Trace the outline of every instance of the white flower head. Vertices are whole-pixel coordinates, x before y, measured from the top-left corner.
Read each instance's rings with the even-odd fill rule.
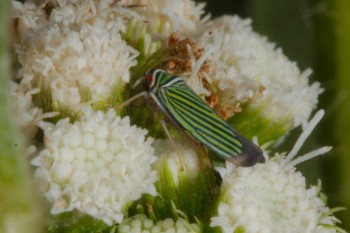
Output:
[[[253,167],[246,168],[238,167],[230,163],[226,163],[226,168],[220,168],[218,169],[223,179],[222,189],[223,193],[218,209],[218,215],[212,218],[211,226],[220,226],[224,233],[231,233],[238,229],[251,233],[257,232],[261,233],[276,232],[336,232],[336,229],[328,229],[322,225],[325,224],[333,226],[337,220],[333,217],[332,212],[325,204],[320,197],[319,188],[314,185],[307,189],[305,179],[300,172],[296,171],[294,165],[305,160],[327,152],[332,148],[326,147],[314,151],[291,161],[295,156],[306,138],[323,115],[321,110],[308,125],[293,149],[286,158],[279,154],[276,154],[275,158],[269,159],[263,164],[258,164]]]
[[[183,35],[187,35],[195,33],[203,22],[205,22],[209,17],[202,18],[204,11],[205,3],[197,3],[191,0],[179,0],[175,1],[171,0],[121,0],[119,5],[129,6],[127,5],[136,6],[134,11],[137,11],[140,16],[147,20],[147,27],[149,32],[158,33],[162,34],[167,36],[174,31]]]
[[[126,219],[119,225],[118,230],[119,233],[141,232],[164,233],[162,232],[171,233],[197,233],[201,232],[200,228],[198,224],[191,224],[184,219],[180,218],[175,221],[170,218],[163,220],[158,221],[155,223],[150,219],[145,216],[140,214],[132,217],[133,218]]]
[[[118,86],[129,82],[130,76],[130,67],[136,64],[135,57],[139,54],[136,50],[126,44],[120,33],[125,30],[124,18],[125,12],[120,8],[110,6],[111,2],[103,1],[94,1],[57,1],[57,5],[48,13],[43,9],[29,3],[22,4],[17,2],[13,2],[14,10],[13,17],[18,19],[17,38],[15,46],[19,61],[22,66],[19,71],[17,76],[23,80],[25,76],[33,88],[40,88],[51,94],[53,105],[63,109],[78,110],[79,104],[90,100],[95,101],[105,101]]]
[[[85,109],[80,119],[74,123],[69,123],[69,118],[61,120],[55,125],[42,123],[45,139],[45,147],[31,163],[37,167],[35,175],[41,182],[42,190],[49,201],[53,202],[51,213],[56,214],[75,209],[88,214],[109,224],[122,221],[124,208],[130,202],[140,198],[143,193],[156,194],[155,183],[157,179],[156,171],[152,170],[152,164],[157,160],[152,145],[152,138],[146,138],[147,131],[130,125],[128,116],[122,119],[112,109],[106,113]]]
[[[180,61],[184,58],[171,53],[174,48],[171,47],[170,42],[174,33],[182,36],[180,37],[185,37],[196,34],[201,31],[197,29],[204,27],[204,24],[209,17],[209,16],[202,17],[204,13],[203,9],[206,4],[196,2],[191,0],[179,0],[175,1],[169,0],[122,0],[117,3],[119,6],[130,7],[137,16],[130,20],[127,26],[127,30],[124,36],[125,40],[140,52],[140,56],[138,58],[138,68],[141,68],[144,63],[149,64],[156,64],[160,66],[162,59],[168,60],[171,57],[177,57]],[[153,68],[152,65],[148,65],[141,73]]]
[[[224,16],[209,22],[207,27],[201,39],[201,45],[207,49],[211,49],[211,55],[208,59],[211,68],[209,72],[210,83],[218,93],[222,103],[231,105],[242,104],[249,102],[258,107],[265,103],[262,111],[267,119],[272,118],[278,120],[287,118],[292,123],[293,127],[306,124],[311,112],[316,106],[318,100],[318,96],[322,90],[317,82],[309,86],[308,77],[312,72],[308,69],[301,73],[295,62],[290,62],[285,55],[264,37],[260,36],[252,30],[251,24],[251,20],[247,19],[243,20],[236,16]]]

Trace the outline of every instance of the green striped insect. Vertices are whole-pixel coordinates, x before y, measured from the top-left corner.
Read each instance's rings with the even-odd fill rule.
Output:
[[[205,102],[191,89],[181,77],[171,74],[159,69],[151,69],[138,81],[143,83],[145,91],[137,95],[126,101],[123,106],[143,95],[150,106],[162,112],[168,119],[172,123],[179,129],[185,132],[193,138],[200,142],[217,155],[239,166],[252,166],[258,162],[263,163],[265,160],[261,149],[240,134],[224,120]]]

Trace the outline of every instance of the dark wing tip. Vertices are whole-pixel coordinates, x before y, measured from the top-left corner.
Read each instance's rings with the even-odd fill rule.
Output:
[[[264,163],[265,161],[265,157],[264,159],[263,153],[261,149],[257,147],[258,148],[251,149],[253,148],[246,148],[246,149],[240,156],[239,154],[240,160],[239,158],[240,164],[237,165],[244,167],[248,167],[253,166],[258,163]]]
[[[258,163],[263,163],[265,162],[265,158],[263,155],[263,151],[257,146],[242,136],[238,135],[239,140],[242,144],[242,152],[238,155],[232,157],[228,159],[228,160],[232,162],[238,166],[246,167],[250,167],[253,166]]]

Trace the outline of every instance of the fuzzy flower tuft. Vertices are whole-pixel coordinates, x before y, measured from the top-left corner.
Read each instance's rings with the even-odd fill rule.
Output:
[[[191,224],[185,220],[180,218],[176,221],[170,218],[164,220],[158,221],[155,223],[150,219],[149,219],[144,215],[137,215],[132,218],[127,219],[120,224],[118,228],[119,233],[142,232],[163,233],[161,232],[178,233],[197,233],[201,232],[198,224]]]
[[[201,46],[212,52],[208,58],[211,69],[209,70],[208,79],[213,89],[219,97],[220,102],[223,106],[227,105],[232,110],[231,114],[241,111],[241,107],[248,103],[254,108],[261,108],[262,114],[265,119],[272,119],[275,121],[287,120],[288,124],[294,127],[301,125],[305,126],[312,110],[315,109],[318,99],[318,95],[322,92],[319,83],[309,84],[308,76],[311,74],[310,68],[301,73],[295,62],[291,62],[275,45],[253,31],[251,25],[251,20],[247,19],[243,20],[237,16],[224,16],[209,22],[206,29],[201,38]]]
[[[218,208],[218,215],[212,218],[211,226],[220,226],[224,233],[230,233],[240,229],[244,232],[254,233],[283,232],[337,232],[335,225],[337,220],[321,198],[320,187],[314,186],[307,188],[305,179],[300,172],[296,171],[295,165],[299,162],[327,152],[332,148],[326,147],[314,151],[298,158],[293,161],[289,161],[295,157],[296,153],[300,148],[315,125],[324,113],[320,111],[308,125],[291,152],[287,157],[277,154],[272,159],[268,159],[264,164],[258,164],[253,167],[247,168],[237,167],[231,163],[226,163],[226,168],[220,168],[218,169],[223,178],[221,203]]]
[[[106,113],[85,109],[80,119],[74,123],[69,123],[69,119],[60,120],[56,125],[41,123],[45,137],[45,147],[31,163],[37,167],[35,175],[41,182],[41,189],[49,201],[53,203],[51,213],[56,214],[75,209],[99,219],[110,225],[114,222],[121,222],[123,218],[123,210],[128,203],[137,199],[144,193],[156,194],[155,183],[157,179],[157,173],[150,167],[157,159],[151,144],[153,140],[150,138],[146,139],[147,131],[130,125],[128,116],[122,119],[116,115],[114,110],[110,110]]]
[[[119,88],[130,80],[130,67],[135,65],[138,52],[122,39],[121,32],[125,30],[125,25],[123,20],[127,15],[124,9],[119,7],[111,7],[112,2],[104,1],[63,1],[51,2],[52,6],[44,7],[38,6],[31,2],[21,3],[13,0],[13,17],[17,24],[15,50],[18,56],[18,60],[21,65],[17,75],[21,82],[25,82],[29,88],[40,88],[42,93],[48,93],[44,100],[40,100],[51,107],[54,111],[67,110],[75,112],[79,109],[80,104],[92,100],[93,102],[106,101]]]
[[[201,18],[205,13],[204,9],[205,3],[197,3],[191,0],[180,0],[176,1],[170,0],[123,0],[119,2],[119,5],[128,6],[128,5],[135,6],[140,6],[134,9],[148,22],[148,31],[155,34],[160,33],[167,36],[171,33],[174,32],[180,33],[184,35],[187,35],[195,33],[200,25],[208,19],[208,17]]]
[[[178,34],[186,38],[191,35],[195,35],[200,32],[199,28],[203,28],[206,21],[210,18],[209,14],[205,16],[204,3],[197,3],[191,0],[179,0],[175,1],[169,0],[123,0],[116,3],[120,6],[133,6],[132,9],[140,16],[132,19],[127,26],[127,30],[124,36],[125,40],[141,53],[137,58],[138,63],[136,70],[141,69],[140,75],[148,69],[153,68],[158,65],[162,65],[162,61],[168,61],[170,57],[176,60],[188,60],[188,57],[183,57],[183,52],[177,50],[175,53],[171,53],[172,47],[170,41],[174,33]],[[174,70],[172,67],[169,71]]]

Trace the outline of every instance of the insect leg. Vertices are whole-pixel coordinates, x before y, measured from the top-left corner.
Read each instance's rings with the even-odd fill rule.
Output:
[[[117,106],[116,105],[116,110],[118,110],[122,109],[122,108],[127,106],[134,101],[142,96],[145,96],[143,97],[147,96],[147,92],[145,91],[142,92],[128,99],[122,103]]]
[[[196,150],[197,155],[200,166],[205,167],[209,167],[213,169],[213,166],[210,160],[208,150],[201,144],[197,142],[194,142],[194,143]]]
[[[179,166],[178,166],[180,171],[183,171],[184,169],[184,163],[182,159],[182,155],[180,151],[178,150],[174,141],[166,125],[166,123],[164,119],[162,119],[161,122],[162,127],[169,140],[175,151],[177,155],[178,162],[177,162]]]

